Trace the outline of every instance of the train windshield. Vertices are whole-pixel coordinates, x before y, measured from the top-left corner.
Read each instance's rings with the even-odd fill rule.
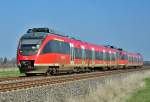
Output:
[[[20,53],[23,55],[27,56],[31,55],[35,55],[37,53],[40,46],[42,42],[42,39],[22,39],[20,43]]]

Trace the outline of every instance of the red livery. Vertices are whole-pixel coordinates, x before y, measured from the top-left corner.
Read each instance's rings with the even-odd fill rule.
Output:
[[[143,66],[143,60],[142,56],[138,53],[132,53],[125,51],[121,49],[115,48],[113,46],[109,46],[97,45],[82,41],[68,36],[62,35],[53,30],[49,30],[48,28],[32,28],[34,29],[29,29],[26,34],[23,35],[20,39],[17,52],[17,64],[20,70],[20,72],[27,74],[27,75],[32,74],[42,73],[49,74],[56,74],[60,72],[61,71],[70,72],[91,71],[97,69],[115,69],[131,67],[139,67]]]

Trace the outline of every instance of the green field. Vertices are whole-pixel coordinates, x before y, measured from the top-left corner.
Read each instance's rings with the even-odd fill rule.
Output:
[[[24,74],[20,74],[19,70],[17,69],[19,68],[1,68],[0,71],[0,75],[1,79],[3,77],[13,77],[22,76]]]
[[[145,79],[146,86],[144,88],[139,90],[134,93],[133,94],[127,101],[128,102],[150,102],[150,78],[146,78],[148,79]]]

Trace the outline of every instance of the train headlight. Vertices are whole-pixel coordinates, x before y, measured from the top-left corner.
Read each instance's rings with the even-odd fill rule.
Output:
[[[32,49],[36,49],[36,47],[34,46],[32,46]]]

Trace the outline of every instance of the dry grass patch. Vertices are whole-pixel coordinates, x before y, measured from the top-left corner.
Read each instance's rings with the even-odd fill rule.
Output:
[[[125,102],[125,101],[132,92],[133,94],[134,90],[135,90],[145,86],[145,81],[144,83],[143,79],[149,77],[150,75],[150,71],[146,72],[143,73],[145,74],[141,73],[136,73],[130,74],[127,76],[123,77],[119,79],[115,79],[111,80],[112,79],[106,79],[104,84],[97,84],[97,88],[95,89],[92,88],[92,85],[89,90],[89,94],[86,96],[78,98],[74,98],[72,97],[68,99],[68,102]]]

